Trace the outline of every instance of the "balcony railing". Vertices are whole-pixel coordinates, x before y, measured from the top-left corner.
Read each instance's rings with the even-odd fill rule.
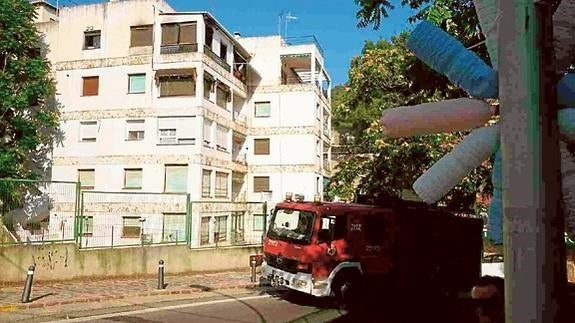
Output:
[[[324,53],[323,50],[316,38],[315,36],[311,35],[308,36],[290,37],[285,38],[284,40],[286,45],[290,46],[303,45],[307,45],[312,44],[316,46],[318,50],[321,54],[323,57]]]
[[[160,49],[160,53],[163,54],[183,53],[190,52],[197,52],[198,50],[198,45],[199,44],[196,43],[192,44],[179,44],[161,45]]]
[[[227,71],[230,72],[231,68],[231,66],[220,57],[213,52],[210,47],[206,46],[204,46],[204,53],[213,60],[219,65]]]
[[[243,114],[239,112],[235,111],[233,113],[233,119],[234,121],[242,124],[246,124],[247,123],[247,119],[246,115]]]
[[[240,153],[234,154],[233,161],[240,164],[245,165],[247,164],[247,153],[243,152],[244,153]]]

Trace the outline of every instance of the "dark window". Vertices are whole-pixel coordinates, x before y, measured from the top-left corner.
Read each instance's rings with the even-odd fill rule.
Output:
[[[220,45],[220,59],[221,57],[223,61],[226,61],[227,57],[227,46],[222,43]]]
[[[205,45],[211,49],[212,48],[213,36],[213,30],[211,27],[207,26],[206,28],[205,37]]]
[[[343,239],[345,239],[347,235],[347,217],[345,216],[339,216],[341,217],[336,217],[336,220],[334,230],[334,240]]]
[[[123,224],[122,233],[122,238],[140,238],[141,230],[141,225],[140,218],[138,217],[123,217],[122,220]]]
[[[152,46],[153,34],[153,25],[143,25],[141,26],[130,26],[131,36],[131,40],[130,47]]]
[[[101,36],[101,31],[97,30],[99,31],[90,31],[84,32],[84,49],[95,49],[100,48]]]
[[[197,24],[194,22],[188,22],[184,23],[172,23],[162,24],[162,45],[188,45],[197,44]],[[194,50],[196,50],[198,46],[194,46]]]
[[[174,23],[169,23],[171,24],[162,24],[161,29],[162,27],[162,45],[165,45],[178,44],[179,28],[178,24]]]
[[[99,89],[99,77],[97,76],[92,76],[88,77],[83,77],[83,90],[82,95],[85,96],[94,96],[98,95]]]
[[[254,188],[254,192],[265,192],[269,191],[269,176],[254,176],[253,180]]]
[[[215,81],[214,77],[210,74],[208,73],[204,73],[204,98],[208,99],[209,101],[210,97],[210,93],[214,91]]]
[[[268,138],[264,138],[262,139],[254,139],[254,155],[269,155],[270,153],[270,139]]]
[[[380,245],[384,244],[385,240],[385,218],[380,215],[370,215],[365,217],[365,226],[364,224],[365,232],[365,238],[368,244],[375,245]]]

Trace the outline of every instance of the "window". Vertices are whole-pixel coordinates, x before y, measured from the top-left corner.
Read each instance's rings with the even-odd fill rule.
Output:
[[[182,23],[170,23],[162,24],[162,42],[161,53],[167,53],[190,52],[197,51],[197,24],[194,22],[186,22]]]
[[[216,177],[215,196],[218,197],[227,197],[228,195],[228,174],[223,172],[216,172]]]
[[[253,230],[256,231],[263,231],[264,229],[265,219],[265,215],[263,214],[254,214],[254,221]]]
[[[204,73],[204,97],[205,99],[210,100],[211,94],[214,90],[215,85],[216,81],[214,77],[210,74],[208,73]]]
[[[230,90],[228,86],[220,82],[218,82],[216,89],[216,104],[220,107],[225,109],[227,106],[227,102],[229,102],[231,97]]]
[[[211,49],[212,48],[213,36],[213,31],[212,27],[208,26],[206,26],[205,31],[205,45],[209,48]]]
[[[195,96],[195,77],[192,75],[182,75],[180,76],[163,76],[159,77],[160,97],[181,96]]]
[[[204,145],[210,147],[212,147],[212,129],[213,121],[212,121],[208,119],[204,119],[203,126],[203,131]]]
[[[262,138],[260,139],[254,139],[254,155],[269,155],[270,153],[270,139],[268,138]]]
[[[209,243],[210,220],[212,218],[208,217],[202,217],[201,219],[200,232],[200,245],[204,245]]]
[[[336,220],[334,228],[334,237],[333,235],[334,240],[345,239],[347,235],[347,221],[348,217],[346,216],[338,216],[340,217],[336,217]]]
[[[95,142],[97,137],[98,129],[98,122],[96,121],[81,121],[80,124],[80,141],[83,142]]]
[[[130,75],[129,76],[129,86],[128,93],[130,94],[134,94],[145,93],[146,81],[146,74],[132,74]]]
[[[142,225],[139,217],[122,217],[122,238],[140,238],[141,236],[141,227]]]
[[[229,129],[225,127],[218,125],[217,124],[217,129],[216,146],[218,150],[223,151],[227,151],[228,149],[228,137]]]
[[[386,235],[381,233],[385,231],[385,218],[380,214],[376,215],[365,216],[365,238],[367,243],[371,245],[382,245],[385,243],[385,239]]]
[[[101,38],[101,31],[97,30],[98,31],[88,31],[84,32],[84,49],[96,49],[100,48]]]
[[[253,181],[254,189],[254,193],[261,192],[265,192],[269,191],[269,176],[254,176]]]
[[[215,227],[214,238],[214,242],[223,242],[227,240],[227,222],[228,216],[219,216],[215,217],[216,221]]]
[[[99,91],[99,76],[91,76],[89,77],[83,77],[83,87],[82,96],[97,96]]]
[[[80,186],[82,190],[93,189],[95,186],[95,170],[93,169],[79,169],[78,172],[78,181],[80,182]]]
[[[244,226],[245,218],[244,216],[245,212],[243,211],[235,211],[237,212],[232,212],[231,219],[231,225],[232,243],[237,244],[237,243],[241,243],[245,241],[245,231]]]
[[[139,120],[127,120],[126,123],[126,140],[131,141],[139,141],[144,140],[145,130],[145,120],[141,119],[137,119]]]
[[[320,120],[321,118],[321,111],[320,104],[318,103],[316,103],[316,110],[315,112],[317,120]]]
[[[321,181],[320,177],[316,177],[315,188],[316,194],[320,194],[321,192]]]
[[[183,117],[179,118],[169,117],[160,117],[158,120],[158,129],[159,145],[172,145],[195,144],[194,123],[193,125],[194,117]]]
[[[89,236],[89,237],[93,236],[93,231],[94,227],[93,222],[93,217],[83,217],[82,220],[82,229],[81,227],[82,236]]]
[[[225,44],[221,43],[220,44],[220,53],[219,55],[222,60],[225,61],[227,60],[227,46]]]
[[[319,156],[321,155],[321,144],[320,140],[316,140],[316,155]]]
[[[255,102],[255,117],[270,117],[271,108],[271,104],[268,100],[268,102]]]
[[[210,170],[203,170],[202,173],[202,197],[210,197],[211,195],[211,177],[212,171]]]
[[[131,26],[130,28],[131,34],[131,38],[130,47],[152,46],[153,36],[153,25],[143,25],[141,26]]]
[[[142,187],[142,176],[143,172],[141,168],[136,168],[138,169],[124,169],[125,176],[124,181],[124,188],[129,189],[141,189]]]
[[[162,235],[163,241],[168,242],[185,241],[186,237],[185,235],[186,221],[186,213],[163,213],[163,227],[162,229],[163,233]]]
[[[165,192],[187,192],[187,187],[188,169],[187,165],[165,165]]]

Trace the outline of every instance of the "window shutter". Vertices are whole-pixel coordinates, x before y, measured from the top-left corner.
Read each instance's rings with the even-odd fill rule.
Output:
[[[187,192],[187,186],[188,166],[166,166],[166,172],[165,177],[166,175],[165,192]]]
[[[131,32],[131,42],[130,46],[132,47],[147,46],[151,46],[153,37],[153,26],[149,25],[144,26],[133,26],[130,28]]]
[[[178,125],[178,119],[176,118],[160,117],[162,118],[158,118],[158,129],[177,129]]]
[[[83,77],[83,96],[89,96],[98,95],[99,81],[99,77],[97,76],[93,76],[89,77]]]
[[[269,138],[264,138],[266,139],[254,139],[254,154],[257,155],[269,155],[270,151],[270,142]]]
[[[220,147],[226,149],[227,149],[228,133],[228,128],[218,125],[217,128],[217,133],[216,144]]]
[[[216,197],[227,197],[228,193],[228,174],[223,172],[216,172]]]
[[[178,121],[177,135],[178,139],[190,139],[195,138],[195,131],[193,122],[195,118],[191,117],[186,117],[188,118],[180,118]]]
[[[80,123],[80,129],[81,141],[95,141],[97,137],[98,129],[98,125],[97,121],[83,121],[81,122]]]
[[[212,143],[212,121],[207,119],[204,119],[203,126],[203,131],[204,143],[208,144]]]
[[[254,179],[253,185],[254,183],[254,192],[260,192],[269,191],[269,177],[267,176],[254,176],[253,181]]]
[[[202,196],[205,197],[209,197],[211,194],[211,175],[212,171],[208,170],[203,170],[202,175]]]
[[[196,23],[182,23],[184,24],[180,24],[180,36],[179,43],[182,44],[196,44],[197,42],[197,27]]]
[[[179,28],[178,24],[171,23],[169,24],[162,24],[162,45],[178,44],[178,41]]]
[[[176,76],[174,77],[160,77],[160,96],[191,96],[195,95],[195,82],[193,76]]]
[[[78,180],[81,184],[82,189],[83,188],[93,188],[95,185],[95,170],[93,169],[85,169],[83,170],[78,170]]]

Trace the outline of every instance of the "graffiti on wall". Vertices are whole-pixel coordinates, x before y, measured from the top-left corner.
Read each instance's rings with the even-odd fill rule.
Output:
[[[32,256],[33,261],[37,268],[41,268],[50,270],[54,270],[57,268],[67,268],[69,260],[69,252],[67,247],[62,249],[57,247],[56,248],[48,246],[43,246],[38,249],[38,253]]]

